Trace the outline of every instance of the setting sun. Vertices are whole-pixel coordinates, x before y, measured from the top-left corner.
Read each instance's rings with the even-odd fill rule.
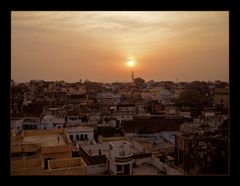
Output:
[[[229,11],[59,11],[55,12],[49,11],[11,11],[11,73],[12,77],[15,81],[26,82],[33,79],[54,80],[60,79],[72,82],[79,81],[79,78],[98,82],[99,81],[108,82],[119,81],[124,82],[129,80],[129,71],[133,70],[143,77],[147,80],[168,80],[175,81],[177,77],[182,81],[202,80],[209,81],[221,80],[228,81],[229,77]]]
[[[127,63],[128,66],[131,67],[135,66],[135,61],[133,60],[129,60]]]

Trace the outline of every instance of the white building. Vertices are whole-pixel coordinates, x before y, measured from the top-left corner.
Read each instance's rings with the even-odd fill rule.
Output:
[[[44,115],[41,121],[40,128],[41,129],[50,129],[54,128],[53,125],[53,120],[54,116],[52,115],[46,114],[48,115]]]
[[[48,115],[44,115],[38,128],[41,129],[46,129],[44,130],[48,129],[59,128],[59,129],[64,127],[65,121],[65,119],[63,117],[59,116],[57,118],[57,116],[46,114]]]
[[[130,144],[126,141],[116,141],[112,142],[108,142],[110,151],[108,160],[109,168],[110,173],[115,175],[119,174],[132,175],[133,164],[134,160],[133,158],[133,154],[130,150]]]
[[[67,133],[68,133],[70,138],[72,142],[79,144],[86,144],[95,143],[94,136],[94,131],[93,127],[85,126],[73,126],[71,127],[66,127]]]
[[[161,161],[157,158],[152,156],[152,153],[139,143],[134,140],[129,142],[123,140],[119,140],[121,141],[116,141],[108,142],[100,144],[88,145],[82,145],[80,149],[83,156],[84,161],[88,162],[87,171],[87,175],[103,175],[107,173],[114,175],[161,175],[165,174],[176,175],[182,175],[182,174]]]

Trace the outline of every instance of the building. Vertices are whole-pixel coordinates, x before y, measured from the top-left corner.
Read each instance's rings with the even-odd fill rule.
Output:
[[[126,141],[113,141],[115,142],[110,142],[108,143],[110,151],[109,150],[109,155],[108,162],[109,170],[110,174],[116,175],[119,174],[128,175],[132,175],[133,173],[133,164],[134,160],[133,158],[133,154],[130,150],[130,144]]]
[[[12,134],[11,139],[11,175],[77,175],[86,175],[86,165],[81,158],[72,158],[72,144],[67,134],[65,129],[52,129],[50,130],[31,130],[23,131],[21,136],[17,136]]]
[[[53,129],[54,127],[53,128],[53,123],[54,115],[46,114],[48,115],[44,115],[42,118],[41,122],[40,129]]]
[[[152,154],[138,143],[134,141],[129,142],[125,140],[116,140],[118,141],[103,142],[105,143],[90,145],[81,145],[79,153],[82,158],[83,158],[87,165],[88,175],[104,175],[108,174],[113,175],[132,175],[135,171],[134,172],[135,167],[137,169],[146,163],[148,164],[152,164]],[[139,169],[136,172],[139,173]]]
[[[38,129],[40,124],[40,118],[36,117],[25,117],[23,120],[22,126],[22,130],[29,130]]]
[[[216,175],[220,174],[224,175],[228,174],[229,169],[228,164],[229,151],[228,142],[228,120],[226,120],[216,129],[205,123],[193,124],[186,124],[182,126],[181,130],[181,134],[176,136],[175,148],[176,156],[175,161],[177,165],[183,166],[185,174],[189,175],[195,174],[193,175],[200,174],[209,174]]]
[[[123,129],[125,132],[126,133],[135,133],[144,134],[157,133],[163,131],[179,131],[182,124],[190,120],[192,120],[182,116],[174,115],[156,115],[152,116],[137,116],[131,121],[123,121],[122,124]]]
[[[119,104],[121,99],[121,95],[119,94],[114,94],[110,92],[106,92],[104,93],[97,93],[97,96],[96,96],[98,103],[105,105],[115,105]]]
[[[67,128],[66,126],[66,130],[70,138],[70,139],[73,143],[80,144],[82,143],[87,144],[94,143],[95,139],[94,141],[94,128],[89,126],[71,126],[73,127],[68,126]]]
[[[67,95],[65,91],[49,90],[48,91],[44,91],[44,96],[45,100],[49,102],[49,103],[58,102],[65,103],[67,100]]]
[[[155,88],[151,88],[146,92],[142,92],[141,95],[143,100],[147,101],[154,100],[159,102],[160,103],[165,104],[169,104],[170,102],[170,92],[163,87],[153,87]]]
[[[119,140],[123,140],[127,138],[125,137],[123,132],[120,130],[116,128],[112,127],[108,125],[105,125],[102,124],[98,125],[95,129],[94,134],[96,142],[100,143],[105,142]]]
[[[46,129],[44,130],[48,129],[59,128],[59,129],[64,127],[65,125],[65,120],[64,116],[59,115],[57,116],[46,114],[48,115],[44,115],[42,118],[40,126],[39,125],[38,129]]]

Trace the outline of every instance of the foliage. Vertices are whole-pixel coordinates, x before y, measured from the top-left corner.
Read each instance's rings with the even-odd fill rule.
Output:
[[[135,77],[134,82],[136,86],[140,86],[144,84],[145,82],[145,80],[143,78],[139,77],[137,78],[136,79]]]
[[[203,97],[202,95],[195,91],[190,89],[186,89],[188,90],[183,91],[175,101],[176,106],[182,107],[183,106],[193,108],[201,108]]]

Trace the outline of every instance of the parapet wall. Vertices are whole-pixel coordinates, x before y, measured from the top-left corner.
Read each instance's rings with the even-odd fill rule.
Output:
[[[70,158],[62,159],[50,160],[48,161],[48,165],[49,169],[58,169],[63,168],[74,167],[78,166],[76,167],[81,167],[82,165],[82,167],[86,166],[85,162],[80,158],[79,157],[77,158]]]

